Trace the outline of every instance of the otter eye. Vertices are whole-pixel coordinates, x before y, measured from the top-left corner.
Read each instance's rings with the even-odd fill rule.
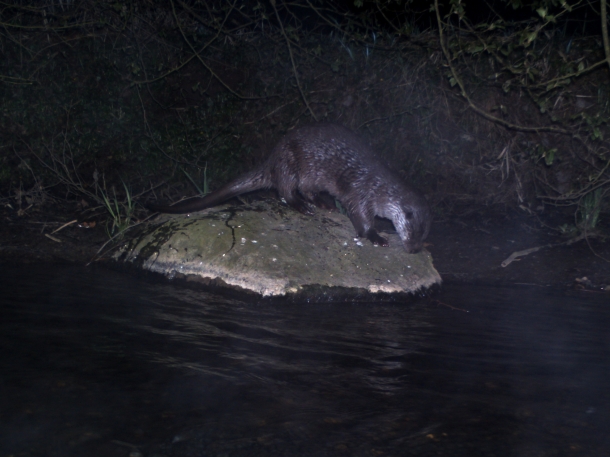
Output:
[[[406,219],[411,220],[413,217],[413,212],[409,211],[410,212],[406,212],[405,215]]]

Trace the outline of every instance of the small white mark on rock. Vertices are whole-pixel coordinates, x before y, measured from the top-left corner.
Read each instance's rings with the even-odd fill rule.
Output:
[[[361,241],[357,241],[356,244],[356,245],[361,246],[363,246],[363,243]]]
[[[241,244],[245,244],[246,242],[246,238],[241,238]]]
[[[412,267],[409,265],[406,267],[410,269]]]
[[[275,262],[277,261],[277,258],[272,258],[272,261]]]
[[[273,244],[272,247],[277,249],[279,247],[277,245]]]
[[[255,244],[257,243],[257,240],[252,240],[251,242]]]

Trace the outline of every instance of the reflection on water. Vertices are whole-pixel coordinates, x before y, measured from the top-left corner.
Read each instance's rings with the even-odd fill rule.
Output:
[[[610,445],[610,301],[605,294],[563,294],[546,289],[448,286],[432,300],[413,304],[252,304],[97,269],[50,266],[38,269],[29,267],[2,268],[0,287],[0,456],[341,456],[573,456],[607,456]]]

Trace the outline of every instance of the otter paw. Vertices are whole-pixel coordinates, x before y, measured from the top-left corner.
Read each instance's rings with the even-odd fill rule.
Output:
[[[367,237],[374,245],[378,245],[386,247],[390,245],[387,239],[381,236],[376,232],[368,232]]]

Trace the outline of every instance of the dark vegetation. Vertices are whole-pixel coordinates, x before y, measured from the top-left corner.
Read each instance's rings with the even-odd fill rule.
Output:
[[[53,0],[6,0],[0,4],[0,99],[0,202],[16,218],[50,206],[70,208],[80,222],[95,221],[113,237],[148,215],[142,205],[147,200],[172,200],[212,189],[261,160],[277,138],[295,125],[322,120],[345,124],[367,138],[384,158],[427,194],[439,221],[484,211],[521,212],[538,216],[567,237],[604,235],[604,221],[610,211],[610,162],[609,143],[610,85],[605,2],[544,0],[529,2],[516,0],[476,1],[351,0],[328,2],[313,0],[173,0],[169,1]]]

